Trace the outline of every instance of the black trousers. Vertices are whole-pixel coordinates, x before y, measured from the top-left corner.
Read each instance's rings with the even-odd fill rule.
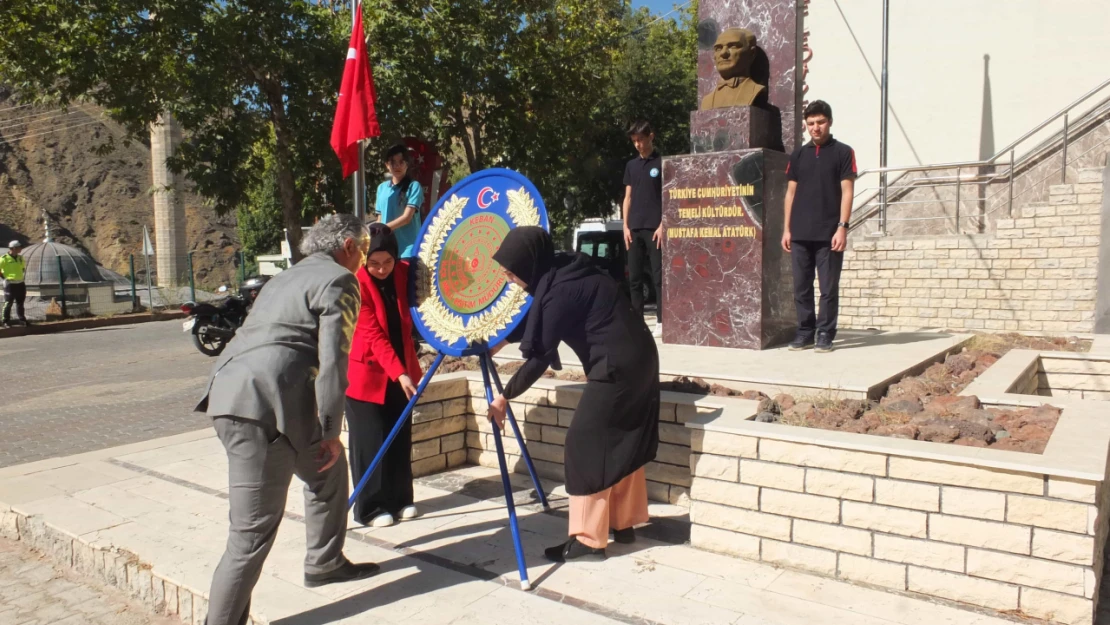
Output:
[[[383,458],[381,463],[357,498],[354,505],[354,518],[366,525],[379,514],[388,512],[396,517],[401,509],[414,503],[412,470],[411,465],[412,423],[410,418],[402,428]],[[368,468],[409,401],[399,384],[391,381],[387,387],[385,404],[377,404],[346,398],[346,415],[349,433],[349,455],[353,489]]]
[[[661,250],[652,239],[655,229],[636,229],[631,231],[632,235],[632,241],[628,253],[628,268],[630,276],[630,297],[634,309],[642,315],[644,310],[644,290],[643,277],[649,265],[656,298],[658,323],[662,323],[663,319],[662,290],[661,286],[662,272],[662,257]]]
[[[8,323],[11,319],[11,311],[14,303],[20,321],[26,322],[25,311],[26,283],[6,283],[3,290],[4,294],[5,302],[3,309],[3,322]]]
[[[791,244],[791,254],[795,303],[798,321],[798,336],[811,339],[818,333],[827,333],[831,339],[835,337],[837,328],[839,283],[843,264],[844,253],[831,251],[831,241],[801,241],[793,240]],[[819,316],[815,315],[814,282],[815,270],[821,291]]]

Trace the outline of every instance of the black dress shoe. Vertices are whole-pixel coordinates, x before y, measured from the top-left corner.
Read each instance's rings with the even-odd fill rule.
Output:
[[[333,583],[354,581],[368,578],[379,572],[380,566],[374,563],[353,563],[347,560],[343,565],[336,569],[328,572],[315,574],[305,573],[304,580],[305,587],[313,588]]]
[[[549,548],[545,550],[545,556],[550,560],[554,562],[568,562],[574,560],[597,562],[604,561],[606,557],[605,549],[594,549],[580,542],[576,538],[572,537],[565,543]]]
[[[621,544],[631,544],[635,542],[636,538],[635,529],[632,527],[620,530],[614,530],[613,533],[614,541]]]

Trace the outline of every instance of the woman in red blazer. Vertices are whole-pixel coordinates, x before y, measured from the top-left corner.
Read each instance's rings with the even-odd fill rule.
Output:
[[[408,263],[397,259],[398,245],[395,237],[387,225],[376,223],[370,225],[371,243],[365,267],[357,272],[362,301],[349,359],[346,411],[349,433],[349,453],[353,484],[360,480],[413,395],[422,374],[412,338],[412,321],[407,301]],[[413,519],[419,514],[414,504],[411,466],[412,420],[408,420],[386,453],[380,465],[356,500],[354,507],[355,519],[365,525],[380,527],[391,525],[398,519]]]

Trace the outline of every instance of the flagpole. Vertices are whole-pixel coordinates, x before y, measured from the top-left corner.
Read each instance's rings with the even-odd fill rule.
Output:
[[[359,167],[354,173],[352,180],[353,188],[352,192],[353,202],[353,214],[361,219],[365,220],[366,214],[366,208],[364,162],[365,141],[360,141],[358,150],[359,154]],[[352,28],[354,28],[360,0],[351,0]]]

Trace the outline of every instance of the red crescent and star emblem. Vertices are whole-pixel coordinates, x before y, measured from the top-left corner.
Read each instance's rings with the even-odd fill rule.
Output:
[[[477,196],[477,204],[479,208],[483,209],[487,208],[499,199],[499,194],[490,187],[486,186],[481,189]],[[485,199],[488,195],[491,199],[487,200]]]

